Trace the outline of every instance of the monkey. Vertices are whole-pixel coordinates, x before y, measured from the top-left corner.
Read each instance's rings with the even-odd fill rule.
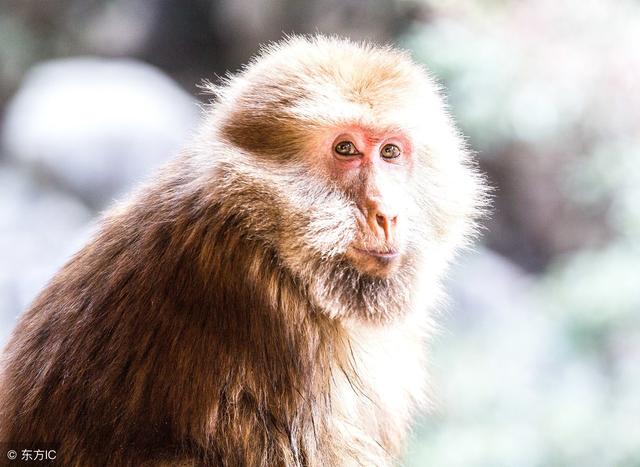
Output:
[[[55,444],[59,466],[142,466],[173,465],[249,467],[393,466],[400,461],[414,417],[428,405],[426,343],[434,328],[433,315],[444,296],[442,278],[454,256],[474,238],[486,198],[485,184],[471,153],[448,111],[441,88],[427,70],[398,48],[321,35],[293,36],[265,46],[243,69],[204,86],[211,95],[200,127],[182,152],[140,187],[105,213],[93,238],[53,278],[20,319],[4,351],[0,381],[0,443]]]

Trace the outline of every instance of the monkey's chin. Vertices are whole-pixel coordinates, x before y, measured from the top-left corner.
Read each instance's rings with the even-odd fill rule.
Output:
[[[347,256],[353,264],[361,273],[381,278],[386,278],[392,276],[398,269],[400,262],[401,254],[397,251],[378,251],[351,246],[347,252]]]

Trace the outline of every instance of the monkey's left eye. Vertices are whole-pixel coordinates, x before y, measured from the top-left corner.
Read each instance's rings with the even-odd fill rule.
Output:
[[[380,154],[384,159],[394,159],[400,156],[401,152],[399,147],[393,144],[387,144],[381,149]]]
[[[335,152],[341,155],[346,156],[351,156],[359,154],[357,149],[354,144],[350,141],[340,141],[334,148]]]

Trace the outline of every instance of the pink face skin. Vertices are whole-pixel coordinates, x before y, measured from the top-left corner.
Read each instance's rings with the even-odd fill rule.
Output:
[[[348,249],[347,256],[357,268],[366,273],[381,277],[389,276],[396,270],[403,252],[403,210],[406,188],[410,180],[413,165],[411,145],[407,137],[398,131],[379,130],[353,125],[331,130],[322,143],[324,155],[319,168],[356,201],[358,208],[359,235]]]

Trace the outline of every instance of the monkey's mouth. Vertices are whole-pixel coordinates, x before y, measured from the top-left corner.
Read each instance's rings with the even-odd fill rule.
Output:
[[[363,247],[357,247],[352,245],[349,250],[348,254],[354,266],[364,274],[370,275],[382,278],[388,277],[395,272],[400,264],[400,259],[401,255],[400,250],[394,248],[376,247],[371,248]]]
[[[385,260],[392,260],[398,257],[401,254],[396,250],[391,249],[389,250],[382,250],[366,249],[355,247],[353,249],[362,254],[368,255],[377,258]]]

